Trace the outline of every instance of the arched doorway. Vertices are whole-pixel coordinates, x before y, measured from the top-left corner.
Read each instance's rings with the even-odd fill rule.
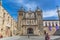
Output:
[[[33,34],[33,29],[32,28],[28,28],[27,30],[27,34]]]

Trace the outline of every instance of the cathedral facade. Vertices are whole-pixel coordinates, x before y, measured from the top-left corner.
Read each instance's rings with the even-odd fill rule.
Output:
[[[38,7],[34,12],[30,10],[28,11],[24,11],[24,9],[22,7],[20,11],[19,9],[18,18],[18,31],[19,35],[44,35],[45,33],[49,33],[49,35],[53,35],[56,31],[56,23],[59,27],[59,21],[57,20],[43,20],[42,15],[43,17],[42,13],[42,9],[41,11]],[[49,29],[50,24],[52,27],[51,32]]]
[[[18,28],[20,32],[20,35],[40,35],[39,33],[40,31],[42,36],[43,34],[42,35],[43,30],[41,29],[43,29],[42,25],[43,27],[42,15],[42,11],[37,8],[35,12],[34,12],[30,10],[26,12],[22,9],[19,11],[18,18]]]

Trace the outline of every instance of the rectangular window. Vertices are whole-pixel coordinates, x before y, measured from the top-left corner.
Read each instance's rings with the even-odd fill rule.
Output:
[[[5,18],[5,12],[3,15],[3,18]]]
[[[4,19],[2,24],[3,26],[4,23]]]
[[[5,18],[5,12],[3,15],[3,21],[2,26],[4,24]]]
[[[8,17],[8,23],[9,21],[9,15]]]

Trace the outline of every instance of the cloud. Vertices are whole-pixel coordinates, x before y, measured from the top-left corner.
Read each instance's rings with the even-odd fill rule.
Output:
[[[40,9],[41,7],[44,11],[43,12],[43,17],[57,17],[58,16],[56,10],[56,5],[59,4],[60,6],[60,1],[56,0],[57,1],[53,0],[7,0],[9,1],[5,0],[4,1],[5,6],[4,4],[5,9],[7,9],[9,13],[13,16],[16,17],[17,15],[14,16],[14,14],[17,14],[17,10],[20,9],[21,6],[25,6],[23,7],[27,9],[25,10],[29,10],[31,7],[31,10],[35,10],[35,9],[38,5]]]
[[[49,10],[43,11],[43,17],[52,17],[53,16],[58,17],[58,14],[56,9],[52,10]]]
[[[15,2],[22,4],[24,3],[24,0],[16,0]]]
[[[37,6],[37,4],[33,3],[28,4],[24,5],[27,9],[28,11],[31,7],[31,10],[35,10],[35,9]]]
[[[21,4],[21,5],[25,4],[24,0],[16,0],[11,2],[18,4],[17,5]]]
[[[30,1],[31,2],[27,1],[27,0],[25,1],[25,0],[19,0],[17,1],[18,4],[20,3],[22,6],[24,6],[25,8],[27,8],[28,11],[31,8],[31,10],[35,10],[35,8],[37,7],[37,4],[35,2]],[[27,1],[27,2],[26,1]],[[29,3],[28,3],[29,2]]]

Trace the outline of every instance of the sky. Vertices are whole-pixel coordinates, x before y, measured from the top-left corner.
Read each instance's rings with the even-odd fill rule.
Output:
[[[57,5],[60,6],[60,0],[2,0],[2,5],[7,12],[16,20],[17,20],[18,14],[18,12],[23,5],[23,7],[24,9],[29,10],[31,8],[32,11],[35,11],[37,7],[38,6],[40,10],[44,11],[42,12],[43,16],[43,20],[58,20],[57,7],[56,8]]]

